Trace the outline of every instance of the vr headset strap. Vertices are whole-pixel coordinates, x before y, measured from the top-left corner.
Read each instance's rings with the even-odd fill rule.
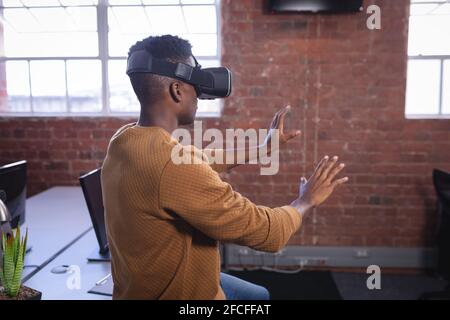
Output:
[[[143,50],[139,50],[131,54],[128,60],[127,73],[129,75],[133,73],[150,73],[168,77],[178,79],[193,85],[197,85],[214,88],[214,79],[211,74],[183,63],[173,63],[160,59],[155,58],[149,55],[147,51]]]

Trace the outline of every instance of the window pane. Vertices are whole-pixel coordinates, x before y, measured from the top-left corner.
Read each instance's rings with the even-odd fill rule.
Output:
[[[448,0],[411,0],[411,3],[415,3],[420,2],[420,3],[427,2],[438,2],[442,3]]]
[[[110,110],[113,112],[138,112],[140,108],[138,101],[133,91],[131,84],[127,75],[126,74],[126,60],[110,60],[109,63],[109,80],[110,102]]]
[[[54,60],[47,61],[30,61],[31,75],[31,90],[33,98],[33,108],[35,112],[62,112],[66,111],[66,100],[65,71],[65,66],[64,61]]]
[[[42,31],[41,27],[38,22],[31,14],[29,10],[27,9],[13,8],[15,9],[4,9],[3,12],[4,19],[7,21],[5,27],[9,27],[16,32],[20,33],[23,32],[33,32],[33,31],[37,32]],[[8,36],[7,32],[5,36]]]
[[[129,35],[110,32],[109,35],[109,55],[113,57],[126,57],[128,54],[129,48],[137,42],[149,36],[149,34],[129,34]]]
[[[409,60],[408,65],[407,87],[406,100],[406,114],[439,114],[440,83],[440,60]]]
[[[443,85],[443,102],[442,113],[445,114],[450,114],[450,60],[446,60],[444,63]]]
[[[28,7],[32,7],[47,6],[60,6],[60,3],[57,1],[59,0],[38,0],[40,1],[32,0],[21,0],[24,5]]]
[[[215,6],[185,6],[183,8],[189,33],[216,33],[217,26],[216,15],[216,10]]]
[[[69,100],[70,110],[73,112],[101,112],[102,108],[101,101],[101,63],[97,60],[69,60],[67,63],[67,80]]]
[[[448,16],[450,15],[450,3],[447,3],[445,4],[438,5],[440,6],[432,12],[435,14],[444,14]]]
[[[71,21],[71,31],[97,31],[97,10],[93,7],[69,7],[64,9],[68,16]]]
[[[193,46],[193,54],[200,56],[217,56],[217,14],[215,5],[191,6],[193,5],[186,6],[174,5],[156,6],[116,7],[110,7],[108,11],[109,31],[109,55],[115,57],[126,57],[130,47],[138,41],[143,39],[151,35],[168,34],[177,35],[190,41]],[[170,17],[170,23],[168,23],[167,17]],[[156,5],[157,1],[152,2]]]
[[[184,4],[212,4],[216,1],[214,0],[181,0],[181,3]]]
[[[150,25],[146,16],[144,8],[139,6],[135,7],[115,7],[109,8],[109,20],[110,30],[116,32],[120,32],[124,34],[135,33],[150,33]]]
[[[112,5],[137,5],[141,4],[141,1],[139,0],[109,0],[109,4]]]
[[[35,57],[46,56],[50,57],[63,56],[94,56],[98,55],[98,39],[96,29],[96,9],[93,7],[84,7],[76,8],[72,7],[67,9],[57,8],[11,9],[4,9],[4,16],[7,23],[4,25],[5,51],[7,57]]]
[[[430,13],[440,5],[436,4],[417,4],[415,5],[411,5],[410,8],[410,14],[411,16],[428,14]]]
[[[6,79],[7,101],[2,101],[0,111],[5,112],[7,111],[12,112],[27,112],[31,111],[30,98],[29,78],[28,61],[7,61],[5,70],[6,74]],[[4,63],[2,63],[2,68],[3,70]]]
[[[2,3],[4,7],[21,7],[24,5],[19,1],[21,0],[3,0]]]
[[[129,48],[138,41],[150,36],[150,26],[143,7],[114,7],[108,9],[109,33],[109,56],[127,56]],[[134,21],[131,24],[130,21]]]
[[[197,56],[217,56],[217,34],[191,34],[182,36],[191,42],[193,54]]]
[[[181,8],[180,6],[149,6],[145,8],[149,19],[153,34],[167,34],[180,35],[187,32]]]
[[[450,54],[450,41],[445,41],[442,39],[450,39],[450,14],[431,14],[427,15],[418,15],[410,17],[409,26],[409,47],[408,49],[409,55],[446,55]]]
[[[206,113],[211,114],[219,114],[221,110],[223,103],[223,99],[217,99],[213,100],[198,100],[198,105],[197,116],[201,116],[201,115]]]
[[[96,5],[98,4],[98,0],[60,0],[61,4],[67,6],[88,5]]]
[[[177,5],[179,4],[179,0],[142,0],[143,4],[154,5],[167,5],[172,4]]]

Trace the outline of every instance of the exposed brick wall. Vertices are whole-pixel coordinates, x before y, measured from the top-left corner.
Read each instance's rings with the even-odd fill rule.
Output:
[[[223,116],[219,119],[208,119],[206,127],[233,128],[267,127],[275,110],[289,103],[293,106],[293,115],[289,121],[289,127],[303,130],[303,136],[282,149],[280,173],[275,176],[259,176],[259,168],[252,166],[241,167],[224,176],[236,189],[259,204],[273,206],[287,204],[296,197],[300,175],[309,175],[314,161],[326,154],[338,154],[345,163],[350,182],[305,221],[302,231],[292,240],[292,244],[321,245],[419,246],[432,244],[436,220],[434,191],[431,181],[431,172],[434,167],[450,171],[450,120],[404,120],[404,100],[406,69],[408,0],[383,0],[369,2],[380,5],[382,12],[382,31],[369,31],[366,27],[366,13],[339,15],[292,14],[272,15],[264,13],[264,0],[222,0],[222,15],[223,63],[234,71],[234,91],[232,97],[227,99]],[[33,194],[54,185],[76,185],[79,174],[94,168],[101,164],[109,138],[118,127],[136,119],[77,118],[17,118],[0,120],[0,164],[22,159],[29,160],[30,193]]]

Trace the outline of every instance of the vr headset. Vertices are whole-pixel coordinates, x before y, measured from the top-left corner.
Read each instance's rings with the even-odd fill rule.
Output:
[[[139,50],[132,53],[129,57],[127,63],[127,75],[138,73],[150,73],[158,75],[165,76],[185,82],[194,86],[199,99],[212,99],[228,97],[231,93],[232,85],[231,71],[224,67],[202,69],[194,57],[196,65],[195,67],[182,63],[174,63],[153,57],[145,50]]]

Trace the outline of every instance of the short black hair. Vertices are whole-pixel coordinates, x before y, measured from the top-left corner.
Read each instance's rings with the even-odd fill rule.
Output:
[[[181,62],[185,63],[192,55],[192,46],[187,40],[171,35],[164,35],[160,36],[151,36],[144,39],[131,46],[128,53],[128,57],[134,52],[140,50],[145,50],[151,55],[156,58],[176,63]],[[158,100],[160,94],[165,86],[169,84],[170,78],[153,74],[145,73],[136,73],[130,75],[131,84],[136,95],[141,104],[147,104]]]

